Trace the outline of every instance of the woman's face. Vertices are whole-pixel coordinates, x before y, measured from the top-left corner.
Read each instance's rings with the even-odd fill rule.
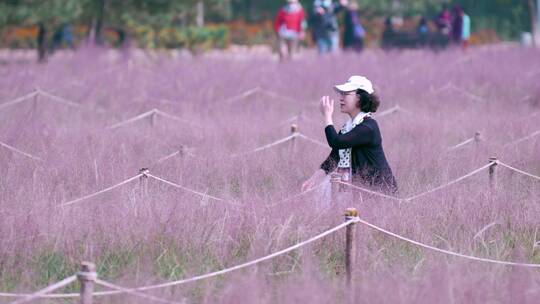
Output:
[[[339,96],[340,106],[340,111],[347,114],[352,115],[356,114],[359,110],[358,103],[358,96],[356,95],[356,91],[350,91],[348,92],[338,92]]]

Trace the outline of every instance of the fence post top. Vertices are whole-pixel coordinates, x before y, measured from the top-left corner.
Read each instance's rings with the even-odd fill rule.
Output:
[[[493,162],[493,163],[497,164],[498,160],[498,158],[493,156],[489,158],[489,162]]]
[[[142,168],[140,169],[139,170],[139,174],[141,174],[145,177],[149,177],[147,176],[149,173],[149,168]]]
[[[294,133],[298,133],[298,125],[296,124],[291,124],[291,132]]]
[[[344,215],[345,215],[347,220],[349,220],[353,218],[358,217],[358,213],[359,214],[356,208],[347,208]]]
[[[481,132],[477,131],[476,131],[474,135],[474,139],[477,141],[481,141],[482,139],[482,137]]]
[[[82,281],[95,281],[97,278],[96,267],[94,263],[83,261],[80,266],[80,270],[77,274],[78,279]]]

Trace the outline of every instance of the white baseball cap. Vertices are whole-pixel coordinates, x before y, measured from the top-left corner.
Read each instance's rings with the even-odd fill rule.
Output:
[[[359,89],[363,90],[370,94],[373,94],[374,92],[373,86],[371,81],[365,77],[356,75],[354,75],[349,78],[346,83],[340,85],[336,85],[334,86],[335,90],[342,92],[346,92],[355,91]]]

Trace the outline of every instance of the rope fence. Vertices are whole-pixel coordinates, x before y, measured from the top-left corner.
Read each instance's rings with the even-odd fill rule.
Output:
[[[152,301],[162,303],[173,304],[177,304],[186,303],[184,302],[176,302],[170,301],[153,296],[143,293],[135,291],[134,290],[123,287],[98,279],[96,279],[95,282],[98,285],[112,289],[121,293],[128,294],[138,297],[151,300]]]
[[[494,186],[495,175],[494,168],[495,165],[500,165],[521,174],[535,179],[540,181],[540,176],[535,175],[516,168],[502,162],[495,158],[491,158],[488,164],[470,172],[447,183],[442,185],[418,194],[405,198],[401,198],[389,195],[368,189],[346,182],[341,181],[341,179],[335,180],[336,183],[374,195],[399,202],[408,202],[414,200],[418,198],[437,191],[445,188],[468,178],[484,170],[489,169],[490,187],[493,188]]]
[[[533,178],[537,180],[540,180],[540,176],[534,175],[530,173],[524,171],[511,166],[502,162],[498,161],[497,164],[507,168],[508,169],[512,170],[523,175],[525,175],[529,177]]]
[[[359,223],[392,237],[431,251],[468,260],[515,267],[540,268],[540,264],[514,262],[478,257],[443,249],[426,244],[387,230],[360,218],[355,208],[348,208],[345,213],[345,222],[308,239],[281,250],[253,260],[237,265],[205,274],[179,280],[133,288],[123,287],[98,279],[94,264],[87,262],[81,263],[81,270],[78,274],[64,279],[32,294],[0,293],[0,296],[21,298],[9,304],[21,304],[40,298],[73,298],[80,297],[80,304],[92,304],[93,297],[123,294],[128,294],[161,303],[178,303],[146,294],[141,292],[169,287],[182,285],[211,278],[249,267],[275,258],[319,240],[342,229],[346,228],[345,249],[346,286],[350,289],[354,280],[356,252],[355,233],[355,224]],[[51,294],[53,291],[73,283],[77,278],[81,284],[80,293],[67,293]],[[112,290],[93,292],[94,284],[108,288]]]
[[[23,102],[38,95],[38,91],[36,90],[33,91],[33,92],[26,94],[20,97],[14,99],[10,101],[5,102],[1,104],[0,105],[0,110],[1,110],[7,107]]]
[[[24,156],[38,161],[42,161],[42,159],[41,158],[28,153],[22,151],[8,144],[1,141],[0,142],[0,146],[2,146],[16,153]]]
[[[50,293],[54,291],[64,287],[71,284],[72,283],[77,280],[77,276],[73,275],[62,280],[47,287],[36,292],[32,294],[26,295],[22,295],[22,298],[18,300],[12,302],[9,304],[18,304],[27,303]]]
[[[371,190],[338,180],[337,183],[371,194],[381,197],[389,199],[400,202],[407,202],[418,198],[437,191],[459,182],[472,176],[496,164],[496,162],[491,162],[486,165],[479,168],[465,175],[455,179],[447,183],[442,185],[426,191],[412,196],[404,198],[400,198],[375,191]]]
[[[505,261],[483,258],[463,254],[447,250],[442,249],[425,244],[411,239],[389,231],[361,219],[358,219],[357,222],[367,226],[388,235],[401,240],[412,244],[429,250],[434,251],[448,255],[476,261],[483,262],[491,263],[509,266],[525,267],[532,268],[540,268],[540,264],[524,263],[509,262]]]
[[[69,206],[99,195],[110,191],[132,182],[137,179],[146,178],[151,178],[157,181],[164,183],[168,185],[196,195],[201,196],[203,200],[209,199],[217,201],[222,202],[235,206],[242,206],[242,204],[236,202],[232,202],[225,199],[210,195],[181,185],[160,177],[155,176],[149,173],[147,168],[140,169],[140,173],[134,176],[116,184],[96,192],[61,204],[55,207],[64,207]],[[299,193],[273,204],[267,205],[267,206],[271,207],[296,198],[300,197],[317,189],[324,185],[324,182],[303,192]],[[141,187],[144,188],[144,184],[141,184]]]
[[[100,112],[106,112],[105,110],[101,109],[96,110],[87,108],[78,103],[69,100],[51,93],[41,89],[42,88],[37,88],[32,92],[4,103],[0,104],[0,110],[8,107],[14,105],[27,101],[31,98],[41,96],[47,97],[53,101],[71,107],[83,110],[95,111]]]
[[[540,130],[538,130],[524,137],[518,139],[509,143],[506,144],[502,147],[505,148],[511,146],[516,145],[524,141],[526,141],[538,135],[540,135]]]
[[[101,194],[122,186],[131,182],[143,176],[145,174],[138,174],[114,185],[106,188],[94,193],[75,199],[61,204],[56,206],[57,207],[64,207],[69,206],[87,199],[97,196]]]
[[[257,86],[253,88],[233,96],[223,101],[224,104],[229,104],[246,98],[257,93],[260,93],[265,94],[271,97],[279,99],[290,102],[295,103],[298,101],[294,99],[277,93]]]
[[[171,114],[162,111],[154,108],[154,109],[148,111],[140,114],[131,118],[125,120],[112,125],[106,128],[111,130],[114,129],[119,128],[124,126],[146,118],[150,117],[152,126],[153,124],[154,126],[156,117],[159,116],[165,117],[165,118],[180,122],[187,124],[191,124],[191,122]]]
[[[106,296],[129,293],[130,294],[165,303],[176,303],[139,293],[142,291],[152,290],[181,285],[206,279],[222,275],[258,264],[285,254],[307,245],[334,233],[355,223],[359,220],[357,217],[349,217],[346,212],[345,222],[306,240],[281,250],[256,259],[248,262],[217,271],[184,279],[158,284],[143,286],[135,288],[126,288],[98,279],[95,272],[83,272],[87,276],[83,280],[80,272],[77,276],[72,276],[52,285],[47,288],[32,294],[0,293],[0,296],[7,297],[17,297],[25,299],[48,298],[74,298],[82,296],[84,287],[86,282],[90,281],[99,285],[113,289],[113,290],[93,292],[88,295],[93,296]],[[48,294],[52,291],[71,283],[78,278],[81,282],[81,294],[73,293]],[[91,297],[86,301],[82,301],[82,304],[92,304]],[[87,268],[89,263],[83,261],[83,263]],[[95,266],[91,264],[94,270],[95,271]],[[13,303],[22,303],[16,301]]]
[[[475,132],[474,136],[466,140],[455,145],[450,147],[449,150],[455,150],[471,143],[475,143],[477,144],[482,141],[482,137],[480,132]]]
[[[226,157],[229,158],[235,158],[252,154],[260,152],[280,145],[293,140],[297,138],[300,138],[307,141],[322,147],[328,148],[328,145],[324,143],[312,138],[305,135],[297,131],[293,131],[291,135],[262,146],[240,153],[234,153]],[[206,157],[195,154],[189,151],[189,148],[186,147],[181,150],[178,150],[157,160],[154,164],[155,165],[174,157],[177,156],[187,155],[193,158],[203,159],[207,159]],[[296,128],[295,125],[293,125],[293,128]]]
[[[407,114],[412,114],[412,112],[403,108],[398,105],[395,106],[390,108],[384,111],[377,114],[376,113],[376,117],[383,117],[394,113],[401,112]]]

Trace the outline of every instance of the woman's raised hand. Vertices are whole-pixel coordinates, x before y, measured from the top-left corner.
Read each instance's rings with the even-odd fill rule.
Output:
[[[327,125],[332,124],[332,117],[334,109],[334,100],[329,97],[330,96],[323,96],[321,99],[320,108],[321,112],[323,115],[325,119],[325,121]]]

